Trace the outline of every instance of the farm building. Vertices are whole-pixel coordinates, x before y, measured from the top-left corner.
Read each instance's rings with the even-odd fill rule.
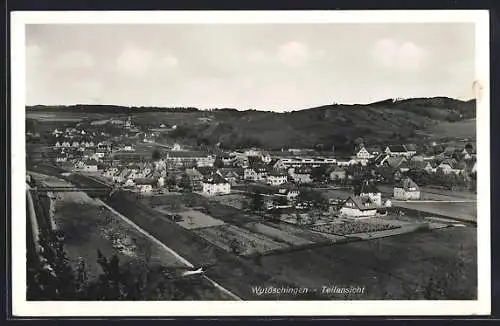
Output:
[[[377,189],[373,183],[366,181],[365,180],[362,184],[354,189],[354,195],[362,199],[367,199],[369,200],[374,204],[379,206],[383,205],[382,204],[381,192]]]
[[[202,192],[207,195],[229,194],[231,191],[231,186],[229,182],[220,175],[216,173],[209,177],[205,177],[202,184]]]
[[[362,198],[353,196],[348,198],[342,205],[339,213],[343,216],[352,217],[371,217],[376,215],[378,206],[374,204],[367,198]]]
[[[409,178],[404,178],[398,185],[394,187],[394,198],[400,200],[419,200],[420,198],[420,191],[418,186],[413,180]]]
[[[97,172],[98,170],[98,162],[95,160],[91,159],[86,161],[85,161],[81,167],[82,170],[88,172]]]

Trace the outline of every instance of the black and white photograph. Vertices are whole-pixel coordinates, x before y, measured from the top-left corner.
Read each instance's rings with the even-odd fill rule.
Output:
[[[13,194],[12,245],[13,309],[20,314],[43,316],[78,315],[297,315],[486,314],[490,308],[489,78],[488,11],[316,12],[208,12],[107,13],[76,12],[14,13],[12,17],[12,144]]]

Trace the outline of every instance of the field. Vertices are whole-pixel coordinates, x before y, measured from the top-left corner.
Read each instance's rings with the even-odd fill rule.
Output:
[[[192,231],[204,238],[211,243],[230,252],[235,251],[239,254],[246,255],[265,252],[271,250],[288,247],[287,245],[273,240],[263,235],[251,232],[248,230],[232,225],[227,224],[219,227],[204,228]]]
[[[446,122],[442,121],[432,127],[425,130],[426,133],[434,138],[440,139],[441,138],[448,138],[452,137],[462,139],[476,139],[476,120],[474,119],[465,120],[456,122]]]
[[[247,201],[248,200],[246,196],[245,195],[237,194],[231,194],[229,195],[219,196],[215,196],[211,198],[212,200],[220,203],[224,205],[233,207],[238,209],[242,209],[243,207],[243,203]]]
[[[262,264],[270,273],[301,285],[320,289],[325,285],[355,285],[367,288],[365,294],[347,297],[336,295],[335,299],[355,299],[359,300],[382,299],[446,299],[443,295],[436,293],[426,293],[434,289],[434,282],[441,282],[448,299],[475,299],[477,295],[476,228],[450,228],[439,230],[413,233],[367,241],[358,241],[330,247],[323,247],[271,256],[262,258]]]
[[[470,203],[430,202],[419,203],[417,202],[396,202],[392,204],[395,207],[400,207],[420,211],[427,214],[436,214],[442,216],[468,221],[477,221],[477,207],[476,203]]]
[[[176,223],[187,229],[193,229],[210,227],[223,225],[226,224],[222,221],[214,218],[208,215],[198,211],[194,210],[186,210],[188,211],[183,211],[178,214],[183,217],[183,221],[178,222]]]
[[[26,118],[36,119],[42,122],[45,121],[56,122],[54,121],[69,122],[77,122],[82,120],[85,118],[85,114],[79,113],[73,113],[67,112],[62,114],[54,112],[26,112]]]
[[[428,187],[420,187],[421,196],[421,200],[427,200],[450,201],[473,201],[477,200],[477,196],[473,193],[462,191],[453,191]],[[393,187],[385,185],[380,185],[376,187],[385,195],[392,198],[393,194]]]

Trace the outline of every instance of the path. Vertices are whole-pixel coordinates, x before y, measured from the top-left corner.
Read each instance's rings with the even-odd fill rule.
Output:
[[[195,266],[183,257],[160,241],[144,230],[137,225],[126,217],[115,210],[110,206],[99,199],[96,199],[99,203],[107,208],[114,213],[119,217],[139,231],[141,233],[156,243],[161,247],[167,251],[188,267],[192,268]],[[241,301],[242,299],[213,280],[205,275],[201,275],[219,290],[220,290],[234,299]]]

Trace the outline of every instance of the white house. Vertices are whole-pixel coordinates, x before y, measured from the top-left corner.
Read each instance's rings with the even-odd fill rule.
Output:
[[[58,140],[55,144],[56,149],[57,148],[61,147],[61,144]]]
[[[286,197],[288,201],[292,201],[296,200],[300,193],[298,187],[294,185],[289,183],[284,183],[286,184],[281,185],[278,191],[277,196],[286,196]]]
[[[380,206],[382,205],[382,198],[381,193],[373,184],[366,182],[364,183],[363,183],[360,189],[359,194],[356,194],[363,200],[368,200],[375,205]]]
[[[404,156],[408,157],[411,156],[411,152],[408,151],[405,145],[390,145],[386,147],[385,152],[387,154],[397,156]]]
[[[92,159],[90,160],[85,161],[83,167],[82,165],[82,170],[86,172],[97,172],[98,170],[98,162],[95,160]]]
[[[228,194],[231,192],[231,187],[230,183],[217,173],[215,173],[208,177],[204,178],[202,185],[202,190],[203,194],[207,195],[211,195]]]
[[[137,189],[142,193],[151,193],[153,189],[153,186],[156,185],[157,182],[153,179],[148,179],[145,178],[141,179],[135,179],[134,182]]]
[[[312,179],[309,171],[304,169],[300,169],[290,168],[288,172],[289,174],[296,183],[303,184],[310,183],[313,181]]]
[[[274,186],[278,186],[283,184],[287,182],[288,178],[288,175],[283,173],[282,173],[272,172],[274,173],[270,173],[267,177],[267,184]]]
[[[357,153],[356,152],[356,157],[359,159],[365,160],[371,158],[372,156],[368,150],[367,150],[363,145]]]
[[[376,215],[377,210],[378,206],[373,204],[370,200],[357,197],[349,197],[342,205],[339,213],[343,216],[356,218],[359,217],[371,217]]]
[[[176,143],[175,143],[172,148],[173,151],[181,151],[181,147],[180,144]]]
[[[413,180],[409,178],[404,178],[398,185],[394,187],[394,198],[398,200],[419,200],[420,198],[420,191],[418,186]]]
[[[248,168],[244,169],[244,178],[245,180],[254,181],[263,181],[267,179],[267,170],[263,167],[256,167],[252,168]]]

